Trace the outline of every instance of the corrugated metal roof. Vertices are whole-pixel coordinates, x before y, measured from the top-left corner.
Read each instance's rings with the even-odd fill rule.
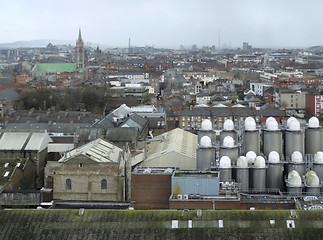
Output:
[[[102,139],[98,139],[91,142],[73,150],[67,153],[67,157],[65,159],[64,157],[59,160],[59,162],[66,162],[71,159],[77,156],[78,155],[83,155],[97,162],[113,162],[118,163],[120,154],[123,150],[120,148]]]
[[[47,147],[49,142],[52,142],[52,140],[49,136],[48,133],[33,133],[29,141],[28,142],[27,147],[26,145],[25,150],[31,150],[40,151]]]
[[[22,150],[22,149],[28,138],[30,134],[31,133],[25,132],[14,132],[10,133],[6,132],[7,133],[4,133],[0,140],[0,150]]]
[[[146,162],[152,161],[159,158],[163,155],[165,155],[169,153],[174,152],[183,156],[188,161],[192,161],[192,159],[196,162],[196,150],[197,144],[198,138],[197,140],[197,135],[183,130],[177,127],[176,129],[155,137],[155,139],[164,138],[164,141],[160,142],[152,142],[148,145],[147,158],[143,161]],[[188,162],[182,162],[180,169],[186,169]],[[152,162],[148,164],[153,166]],[[172,167],[171,165],[166,167]]]

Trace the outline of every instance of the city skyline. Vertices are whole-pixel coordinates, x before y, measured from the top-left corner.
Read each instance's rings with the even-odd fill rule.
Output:
[[[71,0],[67,2],[62,0],[57,0],[49,6],[43,4],[43,1],[37,0],[27,1],[18,0],[2,2],[2,11],[0,18],[2,25],[0,43],[7,43],[19,41],[28,41],[40,39],[75,41],[79,28],[81,28],[84,41],[110,46],[116,46],[127,47],[129,36],[133,46],[153,45],[157,47],[177,48],[181,45],[188,46],[195,44],[199,47],[206,45],[220,47],[242,47],[242,42],[248,42],[255,47],[273,48],[286,47],[294,48],[299,47],[308,47],[316,45],[323,45],[323,34],[319,30],[323,21],[323,16],[319,13],[323,6],[323,2],[316,0],[312,0],[305,2],[297,0],[280,2],[275,0],[263,1],[248,0],[244,1],[231,0],[226,2],[206,0],[202,1],[188,1],[180,0],[173,3],[169,0],[161,1],[151,1],[145,0],[133,1],[125,0],[116,2],[99,0],[93,1],[81,1]]]

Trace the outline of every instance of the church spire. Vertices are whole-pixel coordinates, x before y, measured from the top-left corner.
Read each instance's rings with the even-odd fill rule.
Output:
[[[83,43],[83,41],[81,33],[81,28],[79,28],[79,33],[78,37],[77,42],[82,43]]]
[[[78,40],[81,41],[82,41],[81,30],[79,27],[79,33]]]
[[[81,31],[80,27],[79,30],[79,34],[78,38],[76,42],[76,59],[77,69],[82,70],[80,69],[84,70],[84,42],[82,38]]]

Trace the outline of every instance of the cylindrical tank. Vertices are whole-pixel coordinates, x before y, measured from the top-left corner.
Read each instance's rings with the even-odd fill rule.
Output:
[[[244,140],[243,142],[244,146],[244,152],[246,153],[250,151],[254,151],[258,156],[260,153],[260,134],[258,130],[256,128],[256,123],[253,117],[247,117],[245,120],[244,125],[245,123]]]
[[[302,131],[301,130],[299,121],[295,118],[291,119],[293,120],[287,122],[287,129],[285,132],[285,156],[287,159],[290,158],[292,153],[296,151],[299,151],[303,156],[305,151],[304,140],[304,135]]]
[[[306,180],[306,191],[308,195],[320,195],[320,189],[321,187],[320,182],[318,177],[314,171],[308,171],[305,176]]]
[[[291,195],[300,195],[302,194],[302,190],[303,186],[301,178],[298,172],[294,170],[293,170],[288,173],[288,178],[286,184],[288,193]]]
[[[279,155],[276,151],[273,151],[269,153],[268,160],[268,166],[266,174],[266,182],[267,188],[274,189],[278,189],[282,191],[283,191],[284,187],[283,170],[284,172],[283,164],[280,160],[280,156]]]
[[[268,156],[271,151],[277,151],[280,157],[284,156],[283,155],[282,148],[282,134],[281,130],[278,129],[278,124],[275,118],[269,117],[266,121],[266,128],[263,133],[263,135],[264,141],[263,139],[264,155]]]
[[[228,156],[231,160],[232,166],[235,166],[236,164],[237,159],[239,155],[239,150],[237,144],[236,146],[234,140],[232,137],[228,136],[226,136],[223,141],[220,147],[219,154],[220,158],[224,156]]]
[[[220,181],[223,182],[228,182],[232,181],[232,170],[231,161],[229,157],[225,156],[221,157],[219,164],[220,177]]]
[[[316,154],[321,148],[321,132],[320,128],[319,121],[316,117],[311,117],[308,122],[308,126],[306,130],[305,131],[305,150],[306,154]]]
[[[246,154],[246,158],[248,162],[248,165],[251,166],[254,164],[254,160],[256,159],[257,155],[254,151],[248,151]]]
[[[215,159],[216,149],[212,145],[210,137],[206,136],[204,136],[200,139],[200,143],[198,146],[196,154],[196,170],[199,171],[204,171],[209,169],[214,166],[215,166]]]
[[[253,175],[253,183],[252,181],[253,191],[256,192],[264,192],[266,187],[266,167],[265,160],[263,157],[259,156],[258,155],[254,162],[254,165],[252,173]]]
[[[253,181],[253,168],[254,162],[257,156],[257,155],[254,151],[250,151],[246,153],[246,158],[248,162],[249,170],[249,184],[250,188],[252,188],[252,184],[251,184]]]
[[[303,157],[301,153],[298,151],[294,151],[291,156],[290,162],[288,164],[288,172],[292,171],[293,170],[297,171],[301,176],[305,175],[306,171],[306,165],[304,161],[303,162]]]
[[[198,132],[198,142],[200,142],[201,138],[204,136],[206,136],[210,137],[212,144],[215,143],[216,139],[216,134],[214,130],[213,132],[212,125],[212,124],[210,120],[208,119],[204,119],[201,124],[201,127]]]
[[[323,181],[323,152],[321,151],[319,151],[314,155],[313,170],[317,175],[318,176],[320,181]]]
[[[237,139],[237,134],[235,130],[234,129],[234,124],[232,120],[230,119],[226,119],[223,125],[223,129],[220,133],[220,142],[222,143],[225,137],[229,136],[233,138],[235,142]]]
[[[236,182],[240,183],[241,185],[241,191],[243,192],[247,192],[249,189],[249,173],[248,162],[246,158],[247,157],[241,156],[237,159],[236,176]]]

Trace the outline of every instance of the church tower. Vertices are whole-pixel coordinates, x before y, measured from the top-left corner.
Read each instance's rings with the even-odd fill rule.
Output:
[[[78,70],[82,69],[84,72],[84,42],[81,35],[81,29],[79,29],[79,35],[77,40],[76,41],[76,60],[77,68]]]

